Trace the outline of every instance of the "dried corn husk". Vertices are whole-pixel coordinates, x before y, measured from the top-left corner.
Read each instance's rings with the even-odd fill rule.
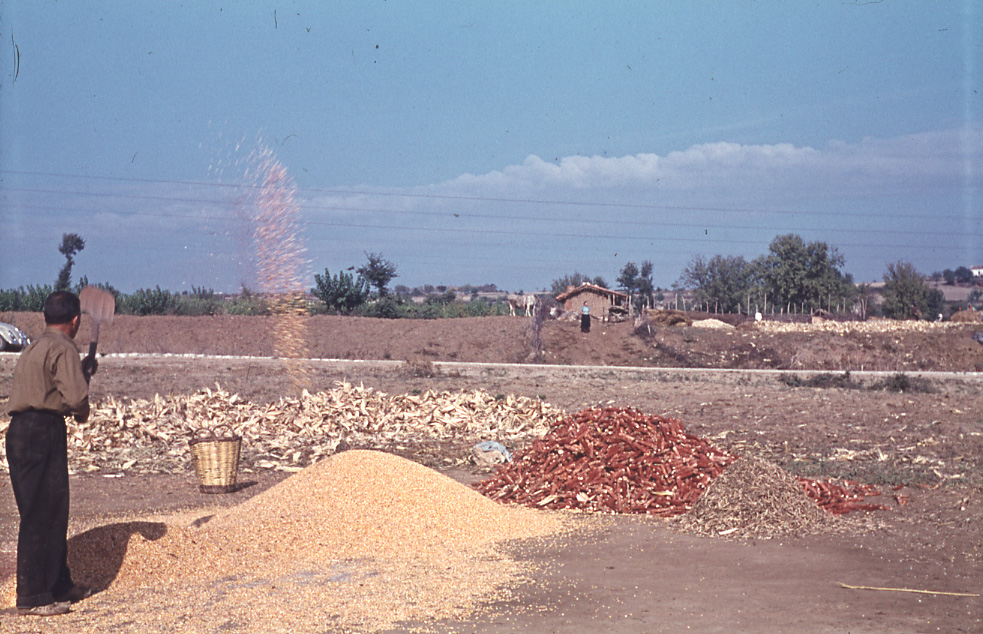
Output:
[[[182,473],[189,469],[188,439],[194,430],[228,424],[243,440],[242,467],[294,471],[335,452],[342,439],[350,446],[373,448],[391,447],[414,440],[495,440],[512,445],[543,435],[552,423],[563,418],[564,412],[541,400],[510,395],[499,399],[482,390],[389,395],[360,385],[338,382],[333,390],[291,397],[267,404],[252,403],[217,386],[186,395],[170,396],[155,395],[152,399],[119,399],[111,397],[95,403],[86,423],[68,422],[70,464],[74,472],[131,471],[137,473]],[[10,419],[0,421],[0,431],[4,430]],[[0,456],[5,456],[0,442]]]

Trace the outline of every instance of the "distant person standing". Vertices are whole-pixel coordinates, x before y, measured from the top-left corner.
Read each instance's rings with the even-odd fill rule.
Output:
[[[590,309],[587,302],[585,301],[582,306],[580,310],[581,318],[581,331],[584,333],[590,333]]]
[[[70,604],[91,595],[90,590],[74,584],[67,563],[67,537],[69,513],[69,480],[68,473],[66,415],[72,415],[81,423],[89,417],[88,381],[98,365],[94,357],[88,357],[82,362],[73,340],[80,326],[80,304],[78,296],[66,291],[58,291],[48,296],[44,305],[45,330],[42,336],[25,349],[15,366],[8,407],[11,420],[6,436],[6,448],[12,489],[20,516],[17,552],[17,574],[16,607],[20,615],[51,616],[70,612]]]

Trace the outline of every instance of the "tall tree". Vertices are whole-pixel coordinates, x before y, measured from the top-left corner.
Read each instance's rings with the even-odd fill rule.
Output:
[[[58,250],[66,257],[66,263],[59,272],[55,285],[55,290],[68,290],[71,282],[71,271],[74,264],[74,256],[83,250],[85,245],[84,241],[78,234],[72,233],[67,233],[62,235],[62,242]]]
[[[695,256],[684,270],[681,280],[683,285],[694,289],[694,298],[698,304],[706,305],[708,309],[723,312],[740,312],[742,304],[754,286],[753,267],[740,256],[726,256],[717,255],[707,261],[703,256]]]
[[[621,270],[616,282],[620,288],[629,294],[633,294],[637,288],[639,275],[640,271],[634,262],[628,262]]]
[[[638,293],[639,299],[642,300],[650,306],[653,305],[655,289],[652,278],[654,266],[650,260],[643,261],[639,272]]]
[[[807,243],[798,235],[788,234],[774,238],[769,247],[769,254],[758,258],[752,263],[772,304],[782,305],[805,306],[815,308],[829,307],[844,301],[853,301],[857,293],[850,275],[842,273],[841,269],[845,261],[835,248],[819,241]]]
[[[971,270],[964,266],[959,266],[954,272],[954,279],[956,283],[968,284],[973,282],[973,274]]]
[[[643,304],[652,304],[654,289],[652,278],[653,266],[651,262],[646,260],[642,262],[641,269],[633,262],[628,262],[622,269],[616,281],[619,286],[635,300],[636,308],[640,309]]]
[[[328,309],[346,314],[350,314],[353,310],[367,301],[369,294],[369,283],[361,276],[356,277],[343,271],[332,277],[326,268],[323,276],[315,274],[315,286],[310,292],[324,302]]]
[[[368,262],[364,265],[355,271],[372,286],[376,288],[379,297],[385,297],[387,294],[387,286],[392,279],[398,277],[396,272],[397,268],[395,264],[383,258],[381,254],[371,253],[366,253]]]
[[[896,319],[934,319],[941,311],[943,296],[942,292],[929,286],[924,278],[911,263],[899,261],[888,265],[884,278],[885,285],[883,291],[884,302],[883,307],[884,314],[888,317]]]

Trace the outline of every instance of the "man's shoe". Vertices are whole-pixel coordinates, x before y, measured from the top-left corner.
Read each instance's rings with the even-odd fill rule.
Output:
[[[74,603],[90,597],[93,595],[93,589],[85,586],[74,585],[69,591],[54,598],[56,602],[63,602]]]
[[[46,605],[22,608],[20,607],[16,609],[19,615],[30,616],[52,616],[65,614],[70,612],[70,602],[54,602]]]

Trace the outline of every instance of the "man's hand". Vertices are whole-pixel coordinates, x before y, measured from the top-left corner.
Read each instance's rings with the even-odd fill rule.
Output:
[[[90,405],[87,397],[73,413],[73,416],[76,422],[83,423],[87,421],[89,417],[90,413]]]
[[[95,356],[89,355],[82,360],[82,367],[84,376],[87,382],[96,372],[98,368],[98,362]]]

